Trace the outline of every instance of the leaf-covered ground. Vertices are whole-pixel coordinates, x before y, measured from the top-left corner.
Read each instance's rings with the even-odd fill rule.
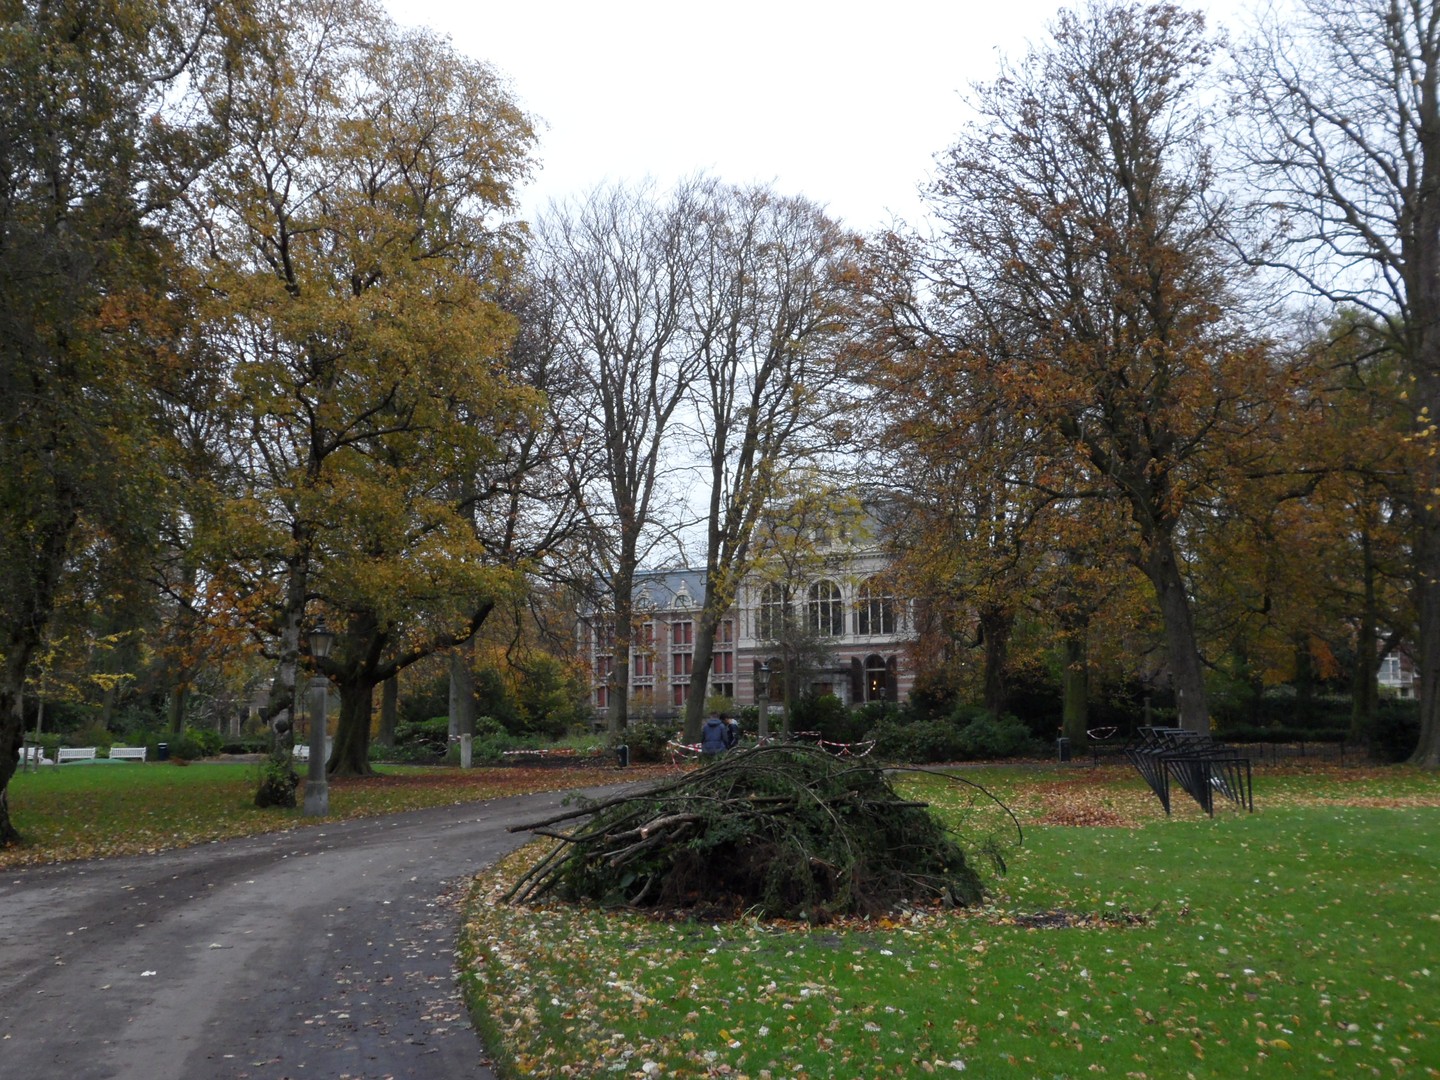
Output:
[[[667,921],[558,905],[519,909],[494,902],[525,856],[482,874],[467,917],[465,984],[502,1070],[513,1076],[859,1077],[967,1073],[987,1077],[1028,1077],[1440,1076],[1440,840],[1440,777],[1403,769],[1285,769],[1256,776],[1256,815],[1223,811],[1212,821],[1178,799],[1170,820],[1133,772],[1120,768],[988,772],[982,779],[1026,821],[1026,840],[983,908],[966,912],[911,912],[896,918],[817,928],[746,920],[728,923]],[[938,779],[918,776],[907,789],[933,802],[962,831],[991,829],[987,809]]]
[[[182,768],[169,763],[64,765],[15,776],[9,788],[10,814],[25,840],[20,847],[0,848],[0,867],[153,852],[227,838],[290,829],[318,822],[304,817],[300,810],[258,809],[252,804],[260,773],[254,764],[196,763]],[[660,771],[655,767],[577,769],[508,767],[465,770],[428,767],[382,767],[381,775],[368,779],[331,781],[329,821],[523,794],[643,779]]]

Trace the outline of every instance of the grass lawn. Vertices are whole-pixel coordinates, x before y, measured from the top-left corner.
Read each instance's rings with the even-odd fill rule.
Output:
[[[602,784],[644,777],[648,770],[510,768],[460,769],[427,767],[382,766],[376,778],[330,781],[330,818],[306,819],[300,810],[257,809],[253,801],[259,778],[258,766],[251,764],[196,763],[186,766],[157,763],[67,764],[15,775],[8,790],[11,819],[24,838],[22,846],[0,849],[0,868],[84,858],[143,853],[329,821],[541,791]]]
[[[1170,820],[1132,770],[1118,767],[987,771],[980,778],[1019,813],[1026,835],[984,911],[917,913],[882,922],[824,926],[678,922],[558,907],[515,909],[493,900],[525,863],[516,857],[480,877],[466,918],[466,987],[501,1071],[510,1076],[867,1077],[965,1073],[983,1077],[1440,1077],[1440,777],[1402,768],[1259,770],[1254,816],[1225,811],[1208,820],[1178,792]],[[906,783],[965,832],[994,831],[997,822],[958,786],[921,776]]]

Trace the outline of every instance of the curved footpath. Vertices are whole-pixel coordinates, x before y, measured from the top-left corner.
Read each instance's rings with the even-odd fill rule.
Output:
[[[528,839],[505,831],[563,802],[563,791],[318,826],[154,855],[0,871],[0,1077],[35,1080],[250,1078],[257,1080],[368,1078],[494,1078],[454,982],[460,901],[474,872]]]

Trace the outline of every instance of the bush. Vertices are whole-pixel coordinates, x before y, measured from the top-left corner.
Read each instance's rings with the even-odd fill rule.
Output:
[[[810,694],[804,696],[797,702],[792,719],[793,731],[816,731],[823,740],[839,743],[856,742],[863,738],[870,725],[868,718],[858,712],[853,713],[833,694],[818,695]]]
[[[869,737],[875,739],[875,753],[882,759],[917,764],[957,761],[964,757],[955,725],[948,719],[920,720],[905,722],[897,718],[881,720],[869,730]]]
[[[632,723],[622,732],[617,740],[612,740],[609,745],[612,749],[618,745],[623,744],[629,747],[630,761],[637,763],[655,763],[667,760],[669,752],[668,743],[677,734],[671,726],[648,722]]]
[[[402,762],[433,763],[434,759],[443,758],[449,748],[449,720],[447,716],[437,716],[426,720],[397,723],[395,734],[395,743],[391,759]]]
[[[957,740],[962,756],[969,759],[993,759],[1023,756],[1037,752],[1038,748],[1028,726],[1012,715],[1006,714],[998,718],[984,713],[959,729]]]
[[[1392,699],[1379,701],[1373,724],[1367,734],[1371,755],[1380,761],[1391,762],[1405,761],[1418,747],[1420,731],[1419,702],[1414,700],[1398,700]]]

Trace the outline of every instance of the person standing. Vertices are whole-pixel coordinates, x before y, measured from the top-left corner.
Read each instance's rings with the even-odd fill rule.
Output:
[[[711,714],[706,720],[701,731],[701,753],[706,757],[714,757],[729,748],[727,726],[717,714]]]

